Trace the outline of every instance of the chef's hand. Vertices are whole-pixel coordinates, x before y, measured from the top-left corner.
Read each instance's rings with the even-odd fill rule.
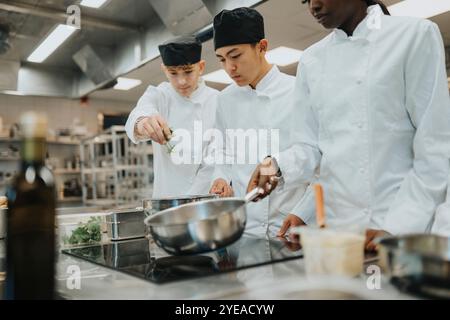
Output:
[[[226,180],[219,178],[214,181],[209,193],[212,194],[216,194],[220,196],[221,197],[231,197],[235,194],[232,188]]]
[[[365,250],[368,251],[378,251],[378,248],[375,242],[376,239],[383,237],[390,236],[390,233],[387,232],[383,230],[379,230],[369,229],[366,231]]]
[[[253,200],[255,202],[260,200],[264,198],[270,194],[276,187],[278,183],[279,179],[278,172],[278,167],[273,158],[267,157],[257,166],[250,179],[247,189],[247,193],[251,192],[251,191],[257,187],[259,187],[265,191],[262,193]]]
[[[154,115],[149,117],[146,117],[138,121],[136,130],[139,136],[143,137],[148,138],[160,144],[166,144],[169,139],[170,141],[171,135],[171,131],[165,120],[159,115]]]
[[[277,235],[279,237],[284,237],[289,228],[294,227],[302,226],[306,225],[304,221],[295,215],[293,214],[289,214],[285,219],[280,230],[279,231]]]
[[[300,242],[300,238],[298,234],[290,234],[288,238],[284,237],[278,237],[284,244],[288,250],[292,251],[293,252],[300,250],[302,248]]]

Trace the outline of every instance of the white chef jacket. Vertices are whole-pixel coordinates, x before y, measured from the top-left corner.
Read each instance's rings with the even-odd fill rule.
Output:
[[[294,97],[297,114],[295,120],[299,129],[293,148],[279,155],[278,159],[286,186],[295,181],[309,181],[318,166],[324,194],[327,219],[347,223],[365,223],[369,228],[382,229],[394,234],[425,231],[438,205],[444,201],[449,169],[450,117],[450,102],[447,84],[443,43],[438,27],[431,21],[408,17],[394,17],[381,15],[379,29],[371,28],[368,19],[370,14],[358,25],[352,37],[338,29],[305,51],[299,65]],[[293,212],[306,222],[314,223],[314,196],[310,187]],[[380,9],[378,5],[369,7],[369,12]]]
[[[229,148],[232,138],[226,134],[227,130],[242,129],[267,130],[267,135],[258,133],[258,144],[268,143],[267,152],[277,148],[271,142],[276,133],[272,134],[271,129],[278,129],[279,141],[279,151],[285,150],[291,145],[289,141],[291,131],[295,129],[289,120],[294,108],[290,101],[295,78],[280,72],[274,65],[269,72],[263,77],[254,90],[249,86],[242,87],[232,84],[219,94],[216,118],[216,127],[226,138],[222,151],[228,158],[232,160],[233,164],[216,165],[213,180],[221,178],[231,182],[236,197],[245,197],[247,186],[256,164],[269,154],[264,152],[264,148],[258,148],[259,155],[256,163],[251,163],[249,147],[245,149],[245,164],[239,164],[238,158],[244,156],[236,153],[236,149]],[[285,217],[292,210],[298,199],[302,197],[305,187],[301,185],[296,185],[297,188],[287,188],[283,192],[276,190],[268,198],[256,203],[247,204],[247,226],[245,231],[247,235],[262,236],[266,235],[274,236],[279,230]],[[263,141],[263,137],[267,137],[267,141]]]
[[[442,235],[440,236],[450,237],[450,174],[447,181],[449,186],[447,190],[447,195],[445,203],[441,204],[436,211],[436,213],[431,232],[435,234]]]
[[[198,87],[189,98],[184,97],[177,93],[170,83],[164,82],[156,87],[150,85],[130,114],[125,127],[128,136],[134,143],[138,143],[134,134],[134,127],[138,118],[158,114],[164,118],[172,130],[176,133],[178,129],[185,129],[191,133],[191,149],[187,150],[187,146],[173,152],[189,152],[192,156],[191,164],[180,164],[173,159],[173,153],[169,153],[166,146],[153,142],[153,169],[154,173],[153,190],[153,198],[207,194],[211,183],[211,176],[213,169],[208,169],[203,162],[195,163],[194,152],[202,152],[201,156],[197,154],[197,159],[202,159],[209,141],[204,141],[201,147],[193,148],[194,141],[199,141],[194,138],[194,122],[201,123],[202,133],[213,127],[214,123],[218,91],[206,86],[202,79]],[[172,142],[176,148],[182,146],[181,139],[177,144]]]

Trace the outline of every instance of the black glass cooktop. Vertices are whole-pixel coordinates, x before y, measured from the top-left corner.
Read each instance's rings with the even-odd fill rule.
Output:
[[[146,239],[122,241],[101,245],[63,250],[62,253],[80,258],[99,265],[117,270],[152,282],[159,283],[182,280],[216,274],[288,260],[302,258],[302,252],[298,243],[282,238],[264,239],[247,237],[243,236],[235,243],[225,248],[204,254],[184,256],[173,256],[166,253],[152,242]]]

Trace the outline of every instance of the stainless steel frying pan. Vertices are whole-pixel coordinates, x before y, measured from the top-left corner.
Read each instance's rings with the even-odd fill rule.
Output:
[[[184,204],[206,200],[211,199],[218,198],[218,196],[214,194],[206,194],[202,195],[192,195],[181,197],[167,197],[161,198],[143,199],[143,208],[146,215],[150,215],[166,209],[179,206]]]
[[[243,198],[225,198],[202,201],[183,205],[161,211],[154,215],[147,217],[144,221],[149,228],[149,232],[156,244],[169,253],[177,255],[200,253],[215,250],[231,244],[240,238],[245,228],[247,218],[246,209],[246,204],[251,201],[260,193],[260,189],[256,188]]]

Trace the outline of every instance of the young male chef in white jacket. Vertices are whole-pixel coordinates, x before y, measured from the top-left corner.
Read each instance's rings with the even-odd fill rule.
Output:
[[[217,100],[217,90],[207,87],[201,77],[205,67],[205,62],[201,58],[202,44],[193,36],[184,36],[165,43],[159,46],[163,63],[161,67],[169,82],[164,82],[156,87],[150,85],[130,114],[126,124],[126,131],[129,138],[135,143],[152,140],[153,150],[153,169],[154,173],[153,192],[153,198],[182,196],[208,193],[211,182],[211,172],[204,164],[203,160],[204,148],[208,142],[203,140],[203,133],[213,127]],[[181,141],[181,136],[177,136],[177,132],[183,132],[183,138],[187,141]],[[200,135],[202,141],[193,137]]]
[[[344,224],[365,222],[368,228],[367,249],[375,249],[372,240],[375,236],[421,232],[427,231],[438,204],[444,202],[449,172],[450,106],[443,42],[437,25],[428,20],[409,17],[391,17],[379,0],[307,0],[310,12],[325,28],[334,30],[328,36],[305,51],[299,65],[294,98],[297,113],[294,117],[300,129],[294,147],[276,157],[268,158],[256,169],[248,187],[250,190],[255,185],[268,186],[266,195],[277,186],[276,172],[281,172],[284,187],[293,182],[309,181],[320,167],[319,181],[324,188],[325,210],[328,220]],[[309,190],[289,218],[289,225],[314,224],[314,196]]]
[[[268,153],[284,150],[290,146],[289,140],[290,132],[295,129],[289,122],[294,106],[289,102],[294,84],[295,78],[280,72],[277,66],[269,64],[265,56],[268,49],[268,40],[265,39],[263,18],[256,10],[248,8],[239,8],[232,10],[224,10],[214,17],[214,38],[215,52],[225,70],[234,82],[219,94],[216,118],[216,127],[226,138],[221,152],[227,159],[222,165],[216,163],[211,191],[223,197],[232,195],[240,197],[245,197],[247,182],[251,175],[254,164]],[[246,234],[260,237],[275,236],[287,214],[292,210],[296,200],[302,196],[305,187],[302,185],[283,192],[276,192],[269,198],[257,203],[252,203],[247,206],[247,221]]]

